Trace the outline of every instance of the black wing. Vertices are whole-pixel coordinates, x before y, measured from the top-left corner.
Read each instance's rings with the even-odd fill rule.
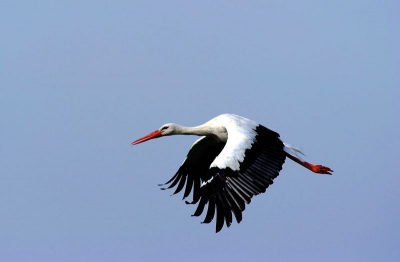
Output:
[[[232,212],[239,224],[242,219],[242,213],[245,209],[245,205],[250,203],[252,197],[265,192],[269,185],[273,184],[273,179],[278,176],[286,157],[283,143],[279,138],[279,134],[261,125],[256,128],[257,135],[251,147],[245,151],[245,158],[240,164],[240,171],[234,171],[229,168],[222,169],[215,167],[210,168],[199,191],[199,194],[195,194],[192,204],[199,203],[197,208],[193,216],[200,216],[203,212],[207,203],[208,205],[206,216],[203,223],[210,223],[216,214],[216,233],[221,230],[225,222],[228,228],[232,222]]]
[[[212,137],[202,137],[194,143],[192,147],[189,151],[185,160],[175,175],[168,181],[164,184],[162,184],[159,186],[170,184],[167,188],[160,188],[164,190],[168,188],[171,188],[177,185],[177,187],[174,193],[175,194],[180,192],[186,184],[183,199],[185,199],[191,192],[193,187],[193,201],[199,197],[198,195],[201,184],[204,180],[211,164],[214,160],[219,154],[222,150],[225,145],[225,143],[218,140]]]

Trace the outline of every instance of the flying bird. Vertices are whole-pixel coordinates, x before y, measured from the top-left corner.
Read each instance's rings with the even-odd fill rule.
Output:
[[[225,223],[228,228],[232,222],[232,213],[239,224],[242,219],[242,213],[245,209],[246,204],[250,203],[253,196],[264,193],[278,175],[281,170],[286,158],[290,159],[310,170],[319,174],[331,174],[332,170],[326,166],[316,165],[303,161],[300,156],[301,151],[281,141],[279,134],[249,119],[233,114],[223,114],[212,119],[204,124],[194,127],[185,127],[170,123],[164,125],[159,129],[131,143],[135,145],[155,138],[173,135],[193,135],[202,136],[193,145],[182,164],[174,176],[169,181],[159,186],[170,185],[164,189],[176,187],[174,194],[179,193],[185,187],[183,199],[189,196],[192,191],[193,201],[184,201],[188,204],[198,204],[196,210],[192,216],[201,216],[207,204],[207,210],[203,223],[210,223],[216,215],[216,232],[220,231]]]

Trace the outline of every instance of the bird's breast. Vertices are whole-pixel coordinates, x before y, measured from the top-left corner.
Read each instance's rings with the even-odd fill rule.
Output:
[[[219,140],[223,142],[227,142],[228,138],[228,134],[226,129],[223,127],[217,127],[216,129],[215,127],[213,134],[214,132],[214,134]]]

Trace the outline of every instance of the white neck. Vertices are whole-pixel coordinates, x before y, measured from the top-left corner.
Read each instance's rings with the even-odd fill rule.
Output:
[[[216,135],[215,130],[212,128],[208,126],[202,125],[194,127],[186,127],[177,125],[176,129],[175,134],[189,135],[208,136],[212,135]]]

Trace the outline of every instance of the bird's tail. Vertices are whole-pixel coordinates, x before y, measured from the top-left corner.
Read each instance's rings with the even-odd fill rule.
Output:
[[[300,154],[304,156],[306,155],[298,148],[286,143],[282,143],[284,144],[284,151],[288,154],[293,155],[298,158],[298,159],[303,161],[302,156],[301,158]]]
[[[316,173],[323,174],[327,174],[332,175],[333,170],[332,170],[328,167],[320,165],[315,165],[307,162],[303,160],[300,154],[304,156],[305,156],[303,152],[299,149],[288,144],[284,143],[284,151],[286,152],[286,156],[297,163]]]

